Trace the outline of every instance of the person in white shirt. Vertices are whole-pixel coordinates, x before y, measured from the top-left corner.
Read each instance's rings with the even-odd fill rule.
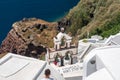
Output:
[[[50,69],[46,69],[45,72],[45,77],[42,79],[40,80],[53,80],[55,79],[51,78],[50,77],[51,72]]]

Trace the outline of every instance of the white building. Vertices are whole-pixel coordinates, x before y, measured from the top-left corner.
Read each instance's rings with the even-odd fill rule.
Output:
[[[83,60],[88,53],[89,55],[89,52],[95,48],[105,46],[103,43],[97,43],[87,42],[83,42],[83,40],[80,40],[78,44],[78,56],[79,60]]]
[[[120,33],[119,33],[115,35],[111,35],[105,42],[105,44],[110,45],[120,45]]]
[[[70,48],[71,40],[72,42],[72,37],[71,37],[65,33],[61,32],[59,32],[55,38],[54,36],[54,47],[57,51],[58,50],[61,48],[62,38],[66,39],[64,40],[67,48]]]
[[[95,39],[102,40],[103,38],[103,37],[98,35],[95,35],[91,36],[91,39]]]
[[[98,48],[93,50],[85,57],[83,65],[83,80],[120,80],[120,68],[119,70],[120,66],[120,46],[110,46],[108,47]]]
[[[82,80],[82,76],[83,68],[82,70],[83,65],[82,67],[83,64],[77,63],[75,64],[70,65],[59,67],[58,67],[53,64],[51,64],[52,67],[60,72],[60,74],[62,74],[65,79],[66,80]]]
[[[51,71],[51,77],[55,79],[53,80],[64,80],[64,79],[59,73],[59,72],[54,69],[49,65],[48,66],[47,62],[39,60],[32,58],[25,57],[23,56],[17,55],[10,53],[9,53],[1,59],[0,60],[0,80],[41,80],[44,76],[44,70],[49,68]]]

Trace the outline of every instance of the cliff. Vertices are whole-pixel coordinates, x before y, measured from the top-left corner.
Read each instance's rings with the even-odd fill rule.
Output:
[[[76,39],[73,41],[78,41],[78,39],[85,38],[85,37],[90,36],[96,34],[100,35],[104,37],[108,37],[110,35],[118,33],[120,30],[120,0],[80,0],[80,2],[72,9],[71,9],[66,17],[57,22],[50,23],[39,19],[34,18],[24,19],[13,24],[13,27],[3,42],[0,48],[0,53],[12,52],[18,54],[34,57],[38,58],[37,57],[43,52],[46,52],[46,47],[53,47],[53,37],[57,34],[57,30],[61,29],[59,28],[61,27],[65,27],[66,31],[67,32],[71,34],[74,38],[72,39]],[[89,35],[88,34],[89,32]]]
[[[22,55],[33,57],[37,58],[42,52],[46,52],[46,47],[50,47],[53,46],[53,41],[52,41],[54,36],[56,35],[57,31],[56,29],[57,23],[51,23],[38,19],[34,18],[30,18],[28,19],[24,18],[23,20],[16,22],[13,24],[12,28],[5,39],[2,43],[1,47],[0,48],[0,53],[5,53],[10,52]]]
[[[83,38],[88,36],[88,32],[89,34],[89,36],[96,34],[100,35],[104,37],[108,37],[110,35],[118,33],[120,30],[120,0],[80,0],[80,2],[72,9],[70,11],[66,17],[69,21],[70,19],[71,24],[69,28],[68,29],[69,32],[72,32],[72,35],[77,37],[77,39]]]

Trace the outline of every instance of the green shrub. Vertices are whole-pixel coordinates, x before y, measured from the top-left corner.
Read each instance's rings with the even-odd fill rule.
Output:
[[[97,28],[94,30],[90,32],[90,36],[95,35],[95,34],[100,35],[104,37],[110,37],[108,36],[113,35],[119,32],[120,30],[120,14],[117,14],[119,15],[115,16],[112,20],[107,22],[103,25],[101,26],[103,27]]]

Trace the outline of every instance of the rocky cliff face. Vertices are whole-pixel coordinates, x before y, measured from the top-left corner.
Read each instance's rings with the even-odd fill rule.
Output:
[[[12,52],[18,54],[35,57],[38,57],[41,53],[46,51],[45,47],[53,47],[53,37],[56,36],[57,32],[60,28],[61,27],[65,27],[67,32],[70,32],[73,36],[75,40],[73,41],[76,41],[81,38],[86,37],[89,32],[90,36],[96,34],[104,36],[102,37],[107,37],[110,35],[118,33],[120,30],[120,0],[80,0],[80,1],[74,8],[70,10],[67,16],[56,23],[51,23],[41,20],[33,18],[28,19],[24,19],[21,21],[14,23],[13,26],[12,30],[9,32],[6,38],[3,42],[0,48],[0,53],[8,52]]]
[[[3,53],[10,52],[22,55],[33,57],[37,58],[42,52],[46,52],[46,47],[50,47],[53,46],[53,41],[52,41],[54,36],[56,35],[57,31],[56,29],[57,23],[51,23],[41,20],[35,18],[32,18],[28,19],[24,19],[21,21],[14,23],[12,28],[5,39],[2,43],[2,44],[0,48],[0,53]]]

